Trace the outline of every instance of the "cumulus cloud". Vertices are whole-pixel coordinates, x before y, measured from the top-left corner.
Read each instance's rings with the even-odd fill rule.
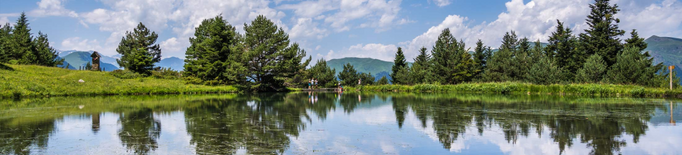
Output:
[[[617,14],[617,17],[621,19],[621,28],[630,31],[633,29],[637,29],[641,37],[648,37],[652,35],[673,36],[682,36],[682,31],[679,30],[682,21],[682,3],[674,0],[666,0],[660,3],[646,4],[638,4],[638,1],[623,1],[624,5],[621,6],[621,13]]]
[[[397,50],[397,46],[390,44],[386,45],[382,44],[357,44],[352,46],[347,49],[344,49],[337,53],[333,51],[328,52],[325,58],[327,60],[346,57],[374,58],[386,61],[393,61],[394,54]]]
[[[65,8],[64,9],[63,3],[62,5],[63,0],[42,0],[39,2],[37,2],[38,8],[31,11],[27,14],[34,16],[61,16],[78,17],[78,14],[74,11],[69,10]]]
[[[350,21],[361,18],[369,18],[368,22],[361,24],[360,27],[369,27],[376,28],[378,32],[388,30],[397,20],[398,22],[397,15],[401,8],[400,7],[401,0],[391,0],[387,1],[381,0],[360,0],[358,1],[344,0],[340,2],[339,11],[325,18],[325,22],[330,24],[336,32],[346,31],[350,30],[350,26],[346,23]]]
[[[7,23],[14,24],[13,21],[10,20],[10,17],[18,17],[19,15],[20,14],[13,13],[10,13],[6,14],[0,14],[0,22],[1,26],[3,26]]]
[[[185,54],[184,52],[188,46],[188,45],[185,44],[185,42],[189,42],[189,40],[184,38],[180,39],[176,38],[177,37],[173,37],[161,42],[159,45],[163,52],[162,55],[163,58],[173,57],[184,58]]]
[[[320,39],[327,36],[328,34],[327,30],[322,28],[319,28],[317,23],[313,22],[314,21],[310,18],[299,18],[297,21],[296,25],[292,27],[292,28],[289,32],[290,37],[293,39],[308,38],[315,38]]]
[[[73,38],[68,38],[62,41],[61,44],[62,49],[76,50],[81,51],[85,51],[98,50],[102,49],[99,42],[96,39],[92,40],[86,39],[82,39],[78,37],[71,37]]]

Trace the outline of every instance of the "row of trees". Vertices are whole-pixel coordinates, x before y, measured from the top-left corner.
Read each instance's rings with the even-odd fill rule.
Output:
[[[608,0],[597,0],[589,7],[593,10],[586,20],[590,27],[576,37],[569,28],[565,28],[562,22],[557,20],[558,26],[549,38],[548,44],[544,45],[538,41],[532,43],[526,38],[519,38],[514,31],[508,32],[504,35],[501,46],[495,51],[485,45],[479,39],[473,52],[469,52],[464,42],[455,38],[448,28],[442,31],[429,54],[425,48],[420,49],[420,54],[415,58],[412,67],[408,66],[401,48],[397,51],[391,75],[394,84],[418,84],[425,83],[456,84],[464,82],[489,82],[520,81],[541,84],[570,83],[596,83],[601,82],[619,84],[635,84],[654,87],[667,87],[668,72],[662,63],[654,64],[653,59],[648,52],[640,52],[648,46],[634,29],[631,33],[631,37],[623,42],[620,38],[626,32],[618,28],[619,19],[613,17],[619,10],[617,5],[611,5]]]
[[[38,36],[33,36],[28,21],[25,14],[22,13],[13,28],[8,22],[4,26],[0,26],[0,63],[21,64],[26,64],[48,66],[53,66],[62,65],[64,60],[59,58],[57,51],[50,46],[47,35],[40,32],[38,32]]]

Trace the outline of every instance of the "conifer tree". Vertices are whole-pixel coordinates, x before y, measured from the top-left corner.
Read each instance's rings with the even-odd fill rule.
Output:
[[[326,61],[323,59],[321,59],[317,61],[317,62],[314,66],[309,69],[309,70],[311,77],[307,79],[311,79],[313,78],[317,80],[318,80],[318,85],[323,87],[327,87],[328,88],[336,86],[338,82],[336,76],[335,77],[336,72],[335,69],[333,69],[327,65]]]
[[[634,28],[631,33],[631,37],[625,40],[625,42],[626,42],[624,46],[626,47],[628,46],[635,47],[641,50],[645,50],[648,46],[648,44],[646,43],[644,38],[640,38],[636,30]],[[650,57],[649,51],[644,51],[646,52],[642,53],[644,57]]]
[[[591,83],[596,83],[601,81],[603,77],[606,72],[606,64],[602,58],[602,57],[597,54],[594,54],[588,58],[582,68],[578,70],[577,74],[576,75],[576,82]]]
[[[241,36],[236,32],[235,28],[226,21],[220,15],[213,18],[203,20],[201,24],[195,29],[194,37],[190,37],[190,47],[187,48],[184,68],[185,68],[184,76],[193,76],[205,81],[215,80],[216,82],[224,84],[237,84],[245,82],[247,73],[242,57],[244,51],[240,39]]]
[[[379,79],[376,83],[378,85],[385,85],[389,84],[388,80],[385,75],[384,77],[383,75],[383,77]]]
[[[390,75],[392,79],[392,83],[395,84],[403,84],[407,82],[405,78],[397,78],[398,76],[403,77],[407,76],[405,75],[398,75],[400,70],[408,66],[403,52],[401,47],[398,47],[397,51],[395,55],[394,64],[392,68],[392,72]]]
[[[430,58],[431,59],[427,52],[427,49],[424,47],[422,47],[418,56],[414,58],[414,62],[410,70],[410,80],[412,84],[417,84],[428,83],[429,81],[428,79],[432,77],[432,73],[428,70],[431,68],[430,62]]]
[[[501,50],[505,49],[512,53],[513,56],[516,52],[519,40],[516,34],[515,35],[515,31],[510,31],[512,32],[506,32],[506,33],[503,38],[502,43],[499,49]]]
[[[474,61],[477,65],[477,67],[476,69],[480,71],[475,74],[475,77],[479,77],[484,70],[486,70],[487,62],[489,58],[488,56],[487,49],[488,49],[483,43],[480,39],[479,39],[476,44],[476,48],[475,46],[473,57],[474,57]]]
[[[11,34],[12,28],[10,24],[8,23],[7,22],[4,26],[0,26],[0,63],[5,63],[9,61],[10,59],[9,54],[10,56],[11,50]]]
[[[502,44],[499,50],[492,56],[490,61],[488,62],[488,66],[483,78],[487,81],[492,82],[496,82],[513,81],[521,79],[524,75],[515,75],[519,72],[516,71],[518,65],[514,58],[516,49],[518,42],[517,36],[514,31],[510,31],[512,32],[507,32],[503,38]]]
[[[536,84],[541,84],[545,85],[558,83],[560,80],[561,72],[562,72],[560,68],[553,62],[547,57],[541,57],[539,61],[535,62],[528,72],[526,79],[530,82]]]
[[[57,51],[50,46],[47,35],[42,33],[43,32],[38,32],[39,36],[33,40],[34,47],[35,49],[33,50],[34,60],[32,60],[32,64],[54,67],[58,65],[62,65],[64,61],[64,59],[58,57],[58,55]]]
[[[514,79],[518,81],[528,81],[526,77],[527,77],[534,63],[531,58],[530,55],[530,43],[526,37],[523,38],[518,41],[519,46],[516,50],[516,54],[513,58],[514,63],[515,61],[515,65],[513,71]]]
[[[661,83],[651,79],[655,79],[664,75],[657,74],[663,67],[662,62],[656,65],[652,65],[653,58],[648,58],[643,56],[638,48],[629,46],[617,57],[617,61],[614,65],[610,67],[604,80],[605,80],[611,83],[620,84],[636,84],[646,86],[659,86]]]
[[[580,49],[586,55],[590,55],[597,54],[603,57],[606,63],[609,67],[616,63],[616,59],[621,51],[623,51],[623,46],[619,37],[624,35],[625,31],[619,29],[618,24],[620,20],[614,16],[620,11],[617,4],[611,5],[609,0],[595,0],[596,3],[590,4],[591,11],[587,18],[587,23],[589,27],[585,30],[585,33],[580,34],[580,40],[581,44]]]
[[[432,68],[431,70],[434,76],[434,82],[438,82],[442,84],[455,84],[463,82],[470,81],[477,71],[477,66],[472,57],[465,48],[466,46],[463,41],[457,42],[457,40],[453,37],[448,28],[446,28],[440,34],[432,50]]]
[[[247,51],[245,56],[248,73],[247,77],[249,81],[253,81],[252,89],[264,91],[271,90],[280,90],[285,86],[284,83],[287,79],[292,78],[303,67],[302,60],[306,55],[305,51],[299,48],[298,43],[291,44],[287,34],[270,20],[262,15],[260,15],[252,21],[250,25],[244,24],[245,36],[244,41]]]
[[[154,66],[154,63],[159,62],[161,58],[161,50],[159,45],[155,43],[158,37],[158,36],[155,32],[151,31],[145,26],[140,22],[137,27],[131,32],[127,31],[125,36],[122,38],[116,51],[121,54],[121,58],[117,62],[120,66],[128,70],[138,73],[146,74],[150,74]]]
[[[371,73],[371,72],[369,73],[360,73],[359,78],[360,80],[361,78],[361,84],[364,85],[374,85],[376,79],[375,78]]]
[[[29,26],[28,20],[26,17],[25,13],[22,12],[13,29],[12,28],[12,33],[10,41],[10,45],[11,51],[7,52],[9,59],[13,60],[17,60],[21,64],[31,64],[33,59],[35,59],[33,53],[34,48],[33,39],[30,32],[31,30]]]
[[[356,86],[357,84],[358,79],[360,78],[359,75],[352,65],[349,63],[347,63],[347,64],[343,66],[343,70],[339,73],[338,77],[341,81],[342,85],[347,86]]]

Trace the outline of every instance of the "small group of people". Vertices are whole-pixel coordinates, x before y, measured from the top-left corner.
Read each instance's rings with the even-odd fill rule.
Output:
[[[308,87],[308,89],[313,89],[317,88],[318,82],[316,79],[312,78],[313,79],[309,80]]]

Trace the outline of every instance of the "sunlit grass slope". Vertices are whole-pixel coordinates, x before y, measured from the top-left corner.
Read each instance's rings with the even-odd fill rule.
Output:
[[[160,79],[150,78],[126,79],[120,79],[104,72],[70,70],[58,68],[27,65],[8,65],[0,68],[0,98],[38,96],[62,96],[85,95],[117,95],[140,94],[183,94],[206,93],[221,93],[238,92],[237,88],[230,86],[210,86],[186,84],[181,80]],[[80,84],[79,79],[85,81]]]

